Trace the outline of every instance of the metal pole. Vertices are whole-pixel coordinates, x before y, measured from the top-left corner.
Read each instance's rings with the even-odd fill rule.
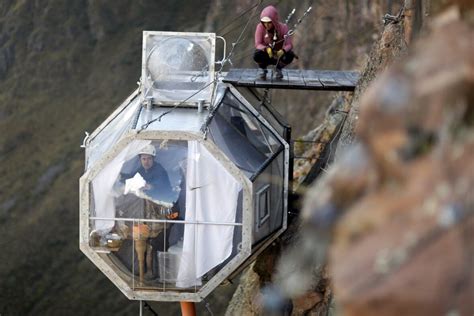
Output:
[[[182,301],[180,302],[181,308],[182,316],[196,316],[195,302],[188,302]]]
[[[143,307],[142,300],[140,300],[139,303],[140,308],[139,309],[139,316],[143,316]]]
[[[172,223],[187,224],[210,225],[233,226],[240,226],[244,225],[242,223],[222,222],[217,222],[197,221],[175,220],[169,220],[163,219],[165,220],[155,219],[143,219],[127,218],[105,217],[89,217],[90,220],[100,220],[121,221],[125,221],[134,222],[135,220],[139,220],[146,223],[148,222],[153,223]]]

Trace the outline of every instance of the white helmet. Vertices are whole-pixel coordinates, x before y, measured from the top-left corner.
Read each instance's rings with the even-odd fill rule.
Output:
[[[156,150],[154,146],[152,145],[148,145],[141,149],[141,152],[140,150],[139,155],[144,154],[150,155],[154,157],[156,156]]]
[[[272,22],[272,19],[269,17],[265,16],[261,18],[261,22]]]

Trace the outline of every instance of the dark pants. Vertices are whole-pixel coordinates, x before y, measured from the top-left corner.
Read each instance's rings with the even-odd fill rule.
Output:
[[[266,51],[258,50],[256,50],[253,57],[254,61],[257,63],[260,68],[266,69],[268,65],[276,65],[276,67],[280,69],[286,66],[292,62],[295,56],[293,52],[291,51],[285,52],[285,53],[279,60],[275,55],[273,59],[269,57]]]

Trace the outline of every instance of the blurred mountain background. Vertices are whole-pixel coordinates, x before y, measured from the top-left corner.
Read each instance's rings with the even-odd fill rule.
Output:
[[[71,1],[49,0],[1,0],[0,5],[0,230],[0,315],[91,315],[128,315],[138,313],[138,302],[129,301],[78,249],[78,180],[83,171],[83,151],[80,147],[85,131],[92,132],[137,86],[141,68],[142,30],[168,31],[213,32],[226,38],[229,47],[244,30],[244,40],[237,44],[232,67],[252,67],[253,36],[260,10],[253,15],[257,2],[248,0],[171,1],[133,0],[77,0]],[[311,4],[314,10],[297,28],[294,37],[295,51],[300,57],[290,68],[346,70],[362,70],[367,63],[370,49],[379,38],[383,27],[381,17],[386,13],[396,14],[404,1],[387,0],[359,1],[351,0],[313,1],[279,0],[263,2],[262,6],[275,3],[283,20],[293,8],[297,9],[293,23]],[[277,91],[272,93],[272,100],[293,127],[294,137],[300,137],[320,125],[335,93],[322,92],[299,92]],[[230,286],[219,290],[207,299],[214,313],[222,315],[235,288]],[[153,304],[159,315],[176,314],[178,304]],[[206,311],[206,303],[199,303],[199,310]]]

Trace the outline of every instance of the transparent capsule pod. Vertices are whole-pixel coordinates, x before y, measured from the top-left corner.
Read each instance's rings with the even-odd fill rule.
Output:
[[[143,67],[148,67],[147,76],[142,76],[142,86],[119,106],[84,142],[86,161],[84,174],[80,180],[80,248],[130,299],[165,301],[200,301],[225,280],[238,271],[286,229],[287,200],[289,173],[289,129],[272,109],[254,92],[226,84],[214,79],[214,48],[214,37],[210,35],[156,32],[157,39],[149,32],[145,32]],[[186,62],[181,64],[165,53],[173,54],[186,48]],[[216,86],[193,103],[190,95],[203,92],[208,84]],[[166,60],[170,68],[154,65]],[[206,65],[206,75],[200,75]],[[205,85],[194,86],[197,81]],[[180,82],[176,89],[173,82]],[[179,104],[186,99],[191,102]]]

